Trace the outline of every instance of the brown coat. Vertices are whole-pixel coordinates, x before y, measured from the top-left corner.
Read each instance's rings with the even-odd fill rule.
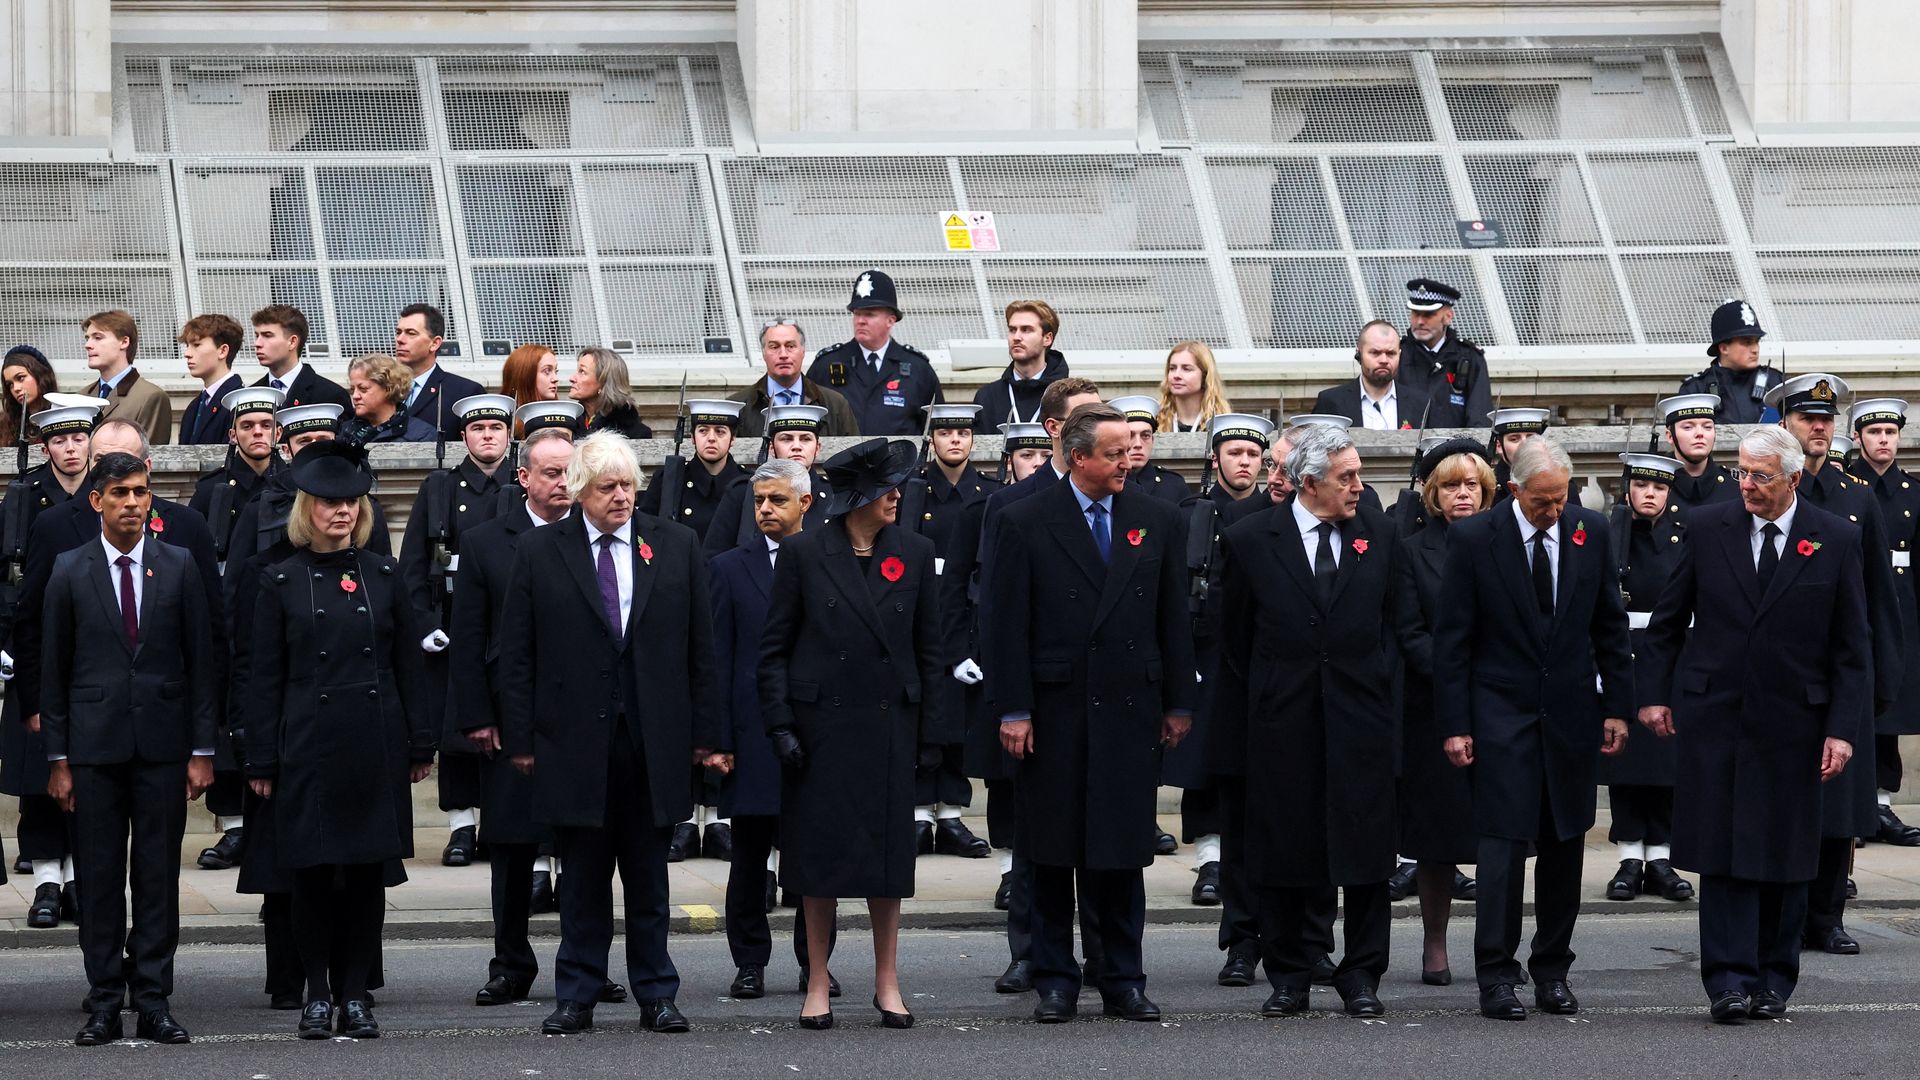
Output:
[[[156,384],[142,379],[137,369],[129,369],[125,377],[112,392],[105,407],[99,414],[99,419],[118,418],[130,420],[140,425],[153,445],[164,445],[172,442],[173,424],[172,406],[166,393]],[[101,384],[98,379],[82,393],[95,397],[99,396]]]
[[[853,436],[860,434],[856,417],[845,396],[804,376],[801,382],[801,404],[824,406],[828,411],[820,437]],[[744,402],[745,406],[737,430],[738,438],[757,438],[763,434],[765,421],[763,413],[772,403],[766,389],[767,379],[763,377],[751,386],[729,396],[731,400]]]

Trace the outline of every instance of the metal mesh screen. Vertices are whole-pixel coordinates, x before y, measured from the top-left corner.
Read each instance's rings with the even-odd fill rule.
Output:
[[[450,148],[459,151],[538,151],[679,148],[697,145],[684,86],[674,57],[461,56],[437,60]]]
[[[151,166],[0,163],[0,258],[8,260],[58,261],[171,259],[174,255],[168,233],[168,187],[160,170]]]
[[[178,153],[209,155],[251,153],[363,153],[375,151],[423,151],[427,146],[414,61],[406,57],[358,56],[254,56],[222,55],[168,57],[172,80],[165,80],[176,128],[168,132],[166,149]]]
[[[341,347],[346,358],[372,352],[392,353],[396,316],[402,308],[414,303],[427,303],[439,308],[447,320],[447,340],[458,341],[464,308],[450,288],[445,270],[426,268],[333,269],[331,276]]]
[[[1495,257],[1500,277],[1521,346],[1574,345],[1633,342],[1633,336],[1612,270],[1604,256],[1543,257],[1516,255]]]
[[[1854,251],[1761,255],[1760,270],[1786,338],[1793,340],[1909,340],[1920,337],[1920,251],[1886,252],[1860,252]]]
[[[710,254],[716,245],[707,220],[712,199],[705,171],[695,164],[651,162],[584,166],[582,173],[583,194],[594,224],[595,244],[602,256],[689,256]]]
[[[1198,259],[1049,261],[1042,264],[995,258],[985,264],[989,289],[996,311],[1015,298],[1044,296],[1059,310],[1072,313],[1072,323],[1062,323],[1067,342],[1073,347],[1118,349],[1169,346],[1181,340],[1196,339],[1223,346],[1228,342],[1220,303],[1206,262]]]
[[[1420,258],[1396,257],[1364,257],[1360,259],[1360,271],[1366,287],[1373,315],[1404,327],[1406,323],[1406,282],[1416,277],[1428,277],[1450,284],[1462,291],[1462,298],[1456,305],[1452,326],[1457,333],[1483,345],[1494,343],[1492,330],[1471,264],[1465,256],[1436,256]]]
[[[583,345],[600,344],[589,272],[584,268],[540,267],[481,267],[474,270],[475,315],[483,338],[541,342],[561,351],[572,351]]]
[[[1434,137],[1407,54],[1388,52],[1184,53],[1180,54],[1184,88],[1196,128],[1194,142],[1215,145],[1261,145],[1291,143],[1359,143],[1429,141]]]
[[[324,343],[330,340],[318,270],[313,269],[257,267],[253,268],[202,269],[197,276],[198,301],[195,312],[215,312],[228,314],[247,328],[252,313],[270,305],[285,304],[299,309],[309,322],[308,337],[310,343]],[[233,364],[238,371],[251,372],[250,341]]]
[[[476,258],[549,258],[585,255],[571,170],[564,164],[461,166],[457,171],[463,230],[469,254]]]
[[[152,154],[164,153],[168,148],[164,106],[164,91],[159,59],[152,57],[127,57],[124,66],[128,103],[136,152]]]
[[[1511,247],[1553,247],[1573,245],[1597,245],[1601,239],[1577,160],[1570,154],[1470,156],[1464,160],[1481,217],[1498,223]]]
[[[1622,255],[1623,271],[1648,343],[1683,343],[1706,340],[1712,310],[1727,299],[1741,294],[1739,279],[1730,254],[1704,253],[1675,255]]]
[[[105,266],[85,269],[0,269],[0,338],[9,344],[30,343],[41,349],[57,366],[71,370],[84,366],[81,321],[100,311],[118,309],[131,313],[143,329],[144,347],[136,356],[136,364],[152,370],[166,370],[172,365],[170,340],[186,319],[176,304],[173,273],[165,269],[132,269]],[[81,377],[69,376],[65,390],[74,391],[85,385]]]
[[[248,259],[311,260],[315,254],[310,210],[304,168],[193,168],[183,170],[179,191],[184,206],[183,223],[196,253],[202,259]]]
[[[1234,279],[1247,315],[1254,345],[1263,348],[1339,347],[1350,344],[1363,321],[1344,258],[1314,258],[1267,259],[1235,258]]]
[[[752,261],[742,265],[749,295],[749,327],[756,332],[761,322],[778,318],[797,319],[805,333],[807,348],[815,351],[850,338],[851,326],[846,307],[859,274],[870,267],[864,262],[807,260],[803,261]],[[897,339],[924,349],[948,340],[999,336],[1003,329],[985,321],[969,268],[963,260],[942,260],[891,263],[883,268],[893,279],[905,317],[896,332]]]
[[[954,192],[943,158],[767,159],[728,161],[724,167],[737,241],[742,255],[857,256],[866,253],[935,253],[944,251],[939,215],[956,210]]]
[[[1659,48],[1587,50],[1556,49],[1435,51],[1434,57],[1455,132],[1462,140],[1592,140],[1687,138],[1690,134],[1680,102],[1680,94]]]
[[[1003,249],[1014,252],[1143,252],[1199,249],[1203,243],[1184,167],[1173,158],[1101,156],[1048,157],[963,158],[957,161],[969,209],[993,211]],[[926,231],[932,235],[937,221],[928,220]]]
[[[1317,158],[1215,158],[1208,160],[1208,177],[1228,247],[1238,249],[1336,250],[1341,244]]]
[[[1191,137],[1180,109],[1177,92],[1165,55],[1144,55],[1138,60],[1144,99],[1153,117],[1158,138],[1164,143],[1185,144]]]
[[[441,215],[429,167],[354,166],[316,168],[321,221],[330,258],[337,260],[378,259],[442,259]]]
[[[1441,160],[1427,157],[1380,157],[1372,158],[1335,158],[1331,165],[1354,244],[1361,249],[1458,248],[1459,240],[1455,223],[1457,217]]]
[[[1697,155],[1685,153],[1666,154],[1593,154],[1589,160],[1596,187],[1617,244],[1687,245],[1724,245],[1724,232]]]
[[[1817,147],[1726,150],[1722,153],[1750,236],[1755,245],[1817,243],[1913,245],[1920,242],[1920,147]]]
[[[608,268],[603,272],[612,338],[632,340],[640,353],[700,353],[704,337],[732,337],[734,332],[724,316],[727,309],[720,276],[712,266],[634,266]]]

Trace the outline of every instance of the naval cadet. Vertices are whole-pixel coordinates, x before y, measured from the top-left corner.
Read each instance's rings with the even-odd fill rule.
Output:
[[[929,359],[917,349],[893,339],[893,330],[902,317],[892,278],[878,270],[865,270],[857,279],[847,309],[852,315],[853,340],[820,349],[806,374],[808,380],[831,388],[844,396],[854,412],[860,434],[871,436],[911,436],[918,433],[925,406],[943,402],[941,385]]]
[[[1425,428],[1471,428],[1494,407],[1489,366],[1480,347],[1460,335],[1452,326],[1461,290],[1432,278],[1417,278],[1407,282],[1409,328],[1406,337],[1412,340],[1402,355],[1395,387],[1404,397],[1402,419],[1411,419],[1412,404],[1419,401]]]
[[[1129,435],[1127,483],[1140,492],[1178,506],[1191,497],[1192,491],[1187,482],[1176,473],[1151,463],[1160,407],[1156,398],[1142,395],[1116,397],[1107,403],[1127,416]]]
[[[1671,484],[1670,497],[1677,506],[1688,507],[1719,501],[1733,501],[1740,497],[1738,484],[1732,481],[1729,469],[1711,460],[1716,442],[1716,413],[1719,407],[1719,398],[1712,394],[1682,394],[1662,399],[1654,405],[1664,426],[1665,438],[1672,453],[1683,465]]]
[[[806,528],[816,528],[825,523],[826,509],[832,495],[823,474],[814,466],[821,447],[820,439],[830,414],[826,407],[813,405],[774,405],[764,412],[761,460],[773,458],[797,461],[813,474],[813,503],[807,512]],[[715,522],[700,547],[708,558],[735,547],[763,543],[748,485],[737,484],[727,490],[714,514]]]
[[[1491,427],[1489,447],[1493,458],[1497,484],[1499,491],[1496,502],[1511,498],[1508,486],[1511,476],[1511,463],[1520,446],[1530,439],[1545,432],[1549,425],[1551,412],[1543,408],[1515,408],[1497,409],[1487,414]]]
[[[687,525],[703,540],[726,491],[747,481],[748,471],[735,462],[731,455],[744,407],[742,402],[726,399],[695,399],[686,401],[686,419],[694,444],[693,459],[669,459],[656,471],[638,503],[638,511]]]
[[[1765,335],[1750,304],[1740,299],[1729,299],[1714,311],[1711,321],[1711,341],[1706,354],[1715,359],[1708,367],[1681,382],[1679,395],[1710,394],[1719,399],[1714,418],[1719,423],[1734,424],[1773,423],[1783,415],[1768,398],[1782,383],[1782,374],[1769,366],[1761,367],[1760,342]]]
[[[1920,734],[1920,620],[1916,616],[1916,591],[1920,589],[1920,570],[1913,566],[1913,552],[1920,547],[1920,480],[1896,463],[1899,443],[1909,405],[1902,399],[1878,399],[1857,403],[1850,413],[1859,453],[1847,471],[1868,484],[1880,506],[1893,571],[1903,635],[1903,682],[1893,706],[1876,717],[1874,746],[1878,810],[1877,841],[1898,846],[1920,846],[1920,828],[1904,823],[1892,809],[1892,795],[1900,790],[1904,768],[1899,748],[1899,736]]]

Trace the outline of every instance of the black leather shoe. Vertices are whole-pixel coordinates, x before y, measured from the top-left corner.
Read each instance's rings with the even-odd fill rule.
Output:
[[[987,841],[972,833],[959,817],[937,820],[935,827],[934,845],[936,853],[971,859],[984,859],[990,854],[991,848]]]
[[[765,894],[764,903],[765,913],[772,914],[779,906],[777,875],[774,871],[767,871],[765,881]]]
[[[74,1046],[93,1046],[109,1044],[122,1038],[123,1032],[121,1017],[119,1011],[102,1009],[92,1013],[87,1022],[74,1038]]]
[[[550,872],[543,871],[534,873],[532,887],[529,913],[533,916],[557,912],[557,898],[555,894],[553,878]]]
[[[201,869],[222,870],[233,868],[241,863],[244,853],[244,828],[235,828],[226,831],[217,843],[201,851],[196,863]]]
[[[52,883],[43,883],[36,888],[33,901],[28,910],[27,923],[30,928],[41,929],[57,928],[60,922],[62,903],[62,886]]]
[[[1424,985],[1447,986],[1452,984],[1453,979],[1449,965],[1439,969],[1422,969],[1421,980]]]
[[[1845,899],[1850,900],[1858,899],[1858,889],[1857,884],[1853,878],[1849,877],[1845,881],[1844,892]]]
[[[1038,995],[1039,1000],[1031,1016],[1035,1022],[1043,1024],[1065,1023],[1074,1019],[1077,1014],[1077,997],[1069,991],[1041,991]]]
[[[1217,985],[1232,987],[1248,987],[1252,985],[1256,976],[1256,959],[1243,955],[1229,953],[1227,960],[1216,976]]]
[[[491,1006],[508,1005],[525,998],[530,985],[506,975],[496,975],[489,979],[475,995],[475,1006]]]
[[[1399,862],[1387,881],[1389,899],[1396,902],[1406,898],[1414,892],[1417,862]]]
[[[1643,886],[1644,893],[1677,902],[1693,899],[1695,894],[1693,885],[1673,870],[1667,859],[1649,861],[1646,865]]]
[[[1314,985],[1331,986],[1334,977],[1336,966],[1329,956],[1323,954],[1310,970],[1310,982]]]
[[[380,1030],[370,1005],[366,1000],[347,1000],[341,1008],[339,1022],[339,1033],[347,1038],[356,1039],[372,1039],[380,1037]]]
[[[1001,976],[996,979],[994,985],[995,992],[1001,994],[1012,994],[1025,993],[1032,990],[1031,963],[1025,960],[1015,960],[1010,963]]]
[[[311,1001],[304,1008],[297,1029],[298,1038],[309,1040],[327,1039],[331,1037],[334,1019],[334,1007],[330,1000],[322,1000]]]
[[[23,855],[16,857],[13,867],[14,874],[20,876],[28,876],[32,874],[32,861]]]
[[[1803,939],[1803,947],[1836,955],[1856,955],[1861,951],[1859,943],[1841,926],[1834,926],[1823,931],[1819,930],[1810,931]]]
[[[735,999],[746,1000],[760,999],[765,994],[764,968],[757,965],[747,965],[739,968],[736,975],[729,988],[729,996]]]
[[[1543,1012],[1556,1015],[1576,1015],[1579,1010],[1578,1001],[1565,980],[1557,979],[1548,979],[1539,983],[1535,989],[1536,1006]]]
[[[995,910],[1006,911],[1010,909],[1010,897],[1012,886],[1012,874],[1010,871],[1000,875],[1000,882],[993,899],[993,906]]]
[[[1309,1009],[1309,991],[1305,989],[1279,988],[1273,991],[1260,1008],[1260,1015],[1268,1018],[1295,1016],[1305,1012]]]
[[[77,881],[68,881],[61,889],[60,918],[67,923],[77,926],[80,919],[80,910],[78,902],[78,890]]]
[[[562,1000],[557,1002],[554,1011],[541,1023],[540,1032],[546,1035],[568,1035],[590,1030],[593,1026],[593,1008],[590,1004],[574,1001]]]
[[[703,833],[701,848],[706,857],[730,863],[733,855],[733,841],[730,824],[717,823],[706,826]]]
[[[674,826],[667,852],[667,862],[672,863],[682,862],[689,858],[697,858],[700,854],[700,833],[697,826],[689,822],[683,822]]]
[[[1481,989],[1480,994],[1480,1010],[1483,1017],[1505,1021],[1525,1021],[1528,1013],[1516,995],[1514,985],[1504,983]]]
[[[1160,1008],[1147,997],[1141,989],[1129,988],[1116,995],[1104,998],[1102,1012],[1104,1016],[1139,1022],[1158,1022],[1162,1016]]]
[[[1732,1025],[1744,1023],[1748,1017],[1751,1004],[1747,996],[1738,991],[1728,990],[1714,995],[1710,1005],[1710,1016],[1713,1022]]]
[[[1477,902],[1477,880],[1457,870],[1455,870],[1452,888],[1452,899],[1470,902]]]
[[[1787,1012],[1787,1003],[1778,992],[1768,989],[1764,989],[1757,992],[1752,996],[1747,1015],[1754,1020],[1772,1020],[1784,1017]]]
[[[1605,898],[1610,901],[1631,901],[1640,894],[1644,881],[1644,862],[1638,859],[1627,859],[1622,860],[1616,873],[1606,886]]]
[[[661,1033],[684,1033],[690,1031],[690,1022],[677,1008],[673,999],[663,998],[644,1002],[640,1004],[641,1013],[640,1030]]]
[[[301,994],[296,992],[270,994],[270,1009],[277,1011],[290,1011],[302,1009],[303,999]]]
[[[842,988],[836,977],[829,971],[829,998],[838,998],[842,996]],[[797,986],[797,992],[803,994],[807,993],[809,974],[804,968],[800,973]]]
[[[1878,826],[1875,838],[1879,842],[1895,846],[1910,847],[1920,846],[1920,827],[1907,825],[1895,814],[1891,806],[1881,805],[1878,811]]]
[[[597,1003],[606,1003],[613,1004],[624,1003],[628,997],[628,992],[625,986],[615,981],[608,980],[603,985],[597,999]]]
[[[914,1025],[914,1015],[910,1012],[893,1012],[882,1008],[876,995],[872,1002],[873,1006],[880,1014],[883,1028],[895,1030],[902,1030],[911,1029]]]
[[[1384,1015],[1384,1006],[1373,988],[1361,987],[1342,994],[1345,1010],[1348,1015],[1358,1018],[1376,1018]]]
[[[1216,906],[1220,904],[1220,864],[1216,861],[1211,861],[1198,868],[1196,880],[1191,892],[1191,902],[1198,906]]]
[[[935,850],[935,827],[933,822],[916,820],[916,855],[921,856],[933,854]]]
[[[453,830],[443,850],[441,858],[442,865],[448,867],[465,867],[471,865],[474,860],[477,841],[475,828],[471,826],[463,826]]]
[[[827,1013],[809,1016],[803,1013],[798,1019],[799,1028],[809,1030],[830,1030],[834,1025],[834,1019],[833,1014],[830,1009]]]
[[[1159,830],[1156,825],[1155,832],[1155,853],[1162,856],[1175,854],[1178,850],[1178,844],[1175,838],[1170,834]]]

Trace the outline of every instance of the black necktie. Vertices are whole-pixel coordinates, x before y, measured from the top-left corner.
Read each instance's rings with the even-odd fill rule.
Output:
[[[1546,530],[1537,530],[1532,540],[1532,575],[1537,604],[1542,618],[1551,620],[1554,610],[1554,594],[1552,565],[1545,545]]]
[[[1761,594],[1765,594],[1779,564],[1779,554],[1774,540],[1781,535],[1781,531],[1775,523],[1769,522],[1762,527],[1762,541],[1757,563],[1757,573]]]
[[[1313,568],[1313,576],[1323,602],[1331,602],[1337,569],[1332,541],[1332,537],[1335,530],[1332,524],[1323,522],[1316,527],[1319,537]]]

